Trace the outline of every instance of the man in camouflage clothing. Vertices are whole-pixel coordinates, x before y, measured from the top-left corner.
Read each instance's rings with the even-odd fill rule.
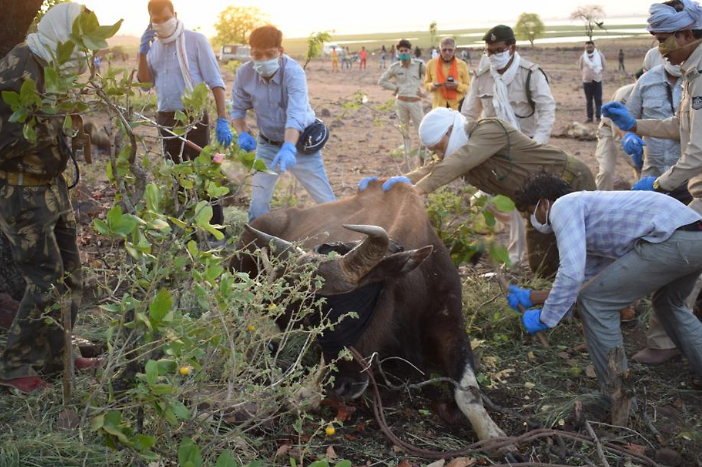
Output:
[[[37,116],[35,144],[24,138],[21,123],[9,121],[13,111],[4,100],[0,102],[0,229],[8,238],[14,259],[28,285],[8,334],[6,346],[0,358],[0,384],[28,392],[49,385],[36,373],[61,367],[64,348],[60,308],[70,306],[73,323],[77,314],[82,288],[80,259],[76,241],[76,223],[63,173],[71,156],[61,134],[63,117]],[[26,79],[33,79],[40,94],[44,91],[44,67],[50,66],[58,41],[67,41],[74,20],[82,12],[83,6],[65,2],[49,10],[38,26],[38,33],[28,35],[27,42],[17,45],[0,62],[0,91],[19,92]],[[84,71],[85,60],[76,54],[75,60],[61,67],[61,73],[79,73]],[[75,363],[78,368],[96,364],[90,359],[81,359]]]

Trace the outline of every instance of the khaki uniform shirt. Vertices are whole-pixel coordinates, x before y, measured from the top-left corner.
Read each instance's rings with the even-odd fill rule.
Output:
[[[521,59],[518,72],[514,79],[507,87],[510,102],[520,124],[520,130],[525,134],[539,143],[544,144],[548,143],[555,120],[556,104],[545,76],[537,65],[525,60]],[[488,67],[473,80],[468,94],[464,102],[461,112],[469,121],[476,121],[482,118],[497,117],[493,104],[494,90],[494,80]],[[527,77],[531,71],[530,87],[532,100],[535,104],[534,109],[529,103],[526,92]]]
[[[401,61],[393,63],[381,77],[378,83],[383,88],[393,91],[398,90],[397,96],[415,98],[419,97],[418,92],[421,91],[426,70],[426,66],[423,61],[412,58],[408,67],[403,67]]]
[[[633,167],[633,163],[630,158],[621,148],[619,143],[621,139],[616,127],[610,118],[602,117],[597,133],[597,146],[595,155],[598,161],[616,161],[617,157],[622,154],[629,165]],[[633,83],[621,87],[615,92],[609,102],[620,102],[626,104],[635,86]],[[612,190],[612,187],[598,187],[598,189],[605,190]]]
[[[702,45],[699,45],[682,66],[683,76],[683,93],[677,115],[664,120],[637,120],[637,134],[661,138],[679,139],[681,144],[681,156],[677,163],[671,167],[662,175],[658,179],[659,187],[670,192],[689,180],[688,188],[694,199],[690,206],[702,214],[702,79],[700,75],[702,71]]]
[[[7,172],[29,174],[44,177],[58,176],[66,167],[68,159],[67,153],[63,155],[64,151],[59,151],[59,139],[63,121],[63,117],[38,116],[35,128],[37,139],[36,143],[30,143],[22,134],[23,123],[9,121],[13,111],[0,97],[0,170]],[[19,93],[23,83],[30,77],[34,81],[39,92],[44,92],[43,68],[47,65],[32,53],[25,43],[15,46],[0,62],[0,91],[13,91]]]
[[[442,57],[428,61],[426,66],[425,89],[433,94],[432,108],[443,107],[449,107],[455,110],[459,110],[458,105],[465,96],[470,86],[470,74],[467,64],[456,57],[458,77],[457,82],[458,86],[456,90],[457,94],[455,99],[448,100],[444,97],[440,88],[432,91],[432,85],[440,83],[437,71],[437,63],[441,62],[443,75],[446,79],[448,77],[451,64],[443,62]]]
[[[576,190],[595,190],[594,176],[583,162],[550,145],[540,145],[508,124],[497,119],[485,119],[477,122],[469,122],[466,127],[469,137],[469,142],[453,154],[441,160],[422,167],[406,175],[415,184],[428,193],[462,176],[473,186],[489,194],[502,194],[514,200],[516,195],[524,186],[530,175],[543,170],[561,177]]]

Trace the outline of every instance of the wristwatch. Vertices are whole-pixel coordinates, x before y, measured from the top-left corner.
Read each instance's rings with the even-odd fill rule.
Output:
[[[658,177],[653,183],[653,187],[654,191],[665,194],[669,193],[669,191],[662,189],[659,184]]]

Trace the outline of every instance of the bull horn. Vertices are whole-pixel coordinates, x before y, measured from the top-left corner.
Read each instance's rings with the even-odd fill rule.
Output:
[[[347,281],[353,283],[357,283],[383,258],[386,253],[390,243],[389,237],[387,233],[382,227],[369,225],[353,225],[343,224],[344,228],[367,235],[366,239],[352,250],[340,259],[339,266]]]
[[[266,233],[256,229],[245,223],[244,229],[261,241],[256,244],[268,246],[273,244],[272,252],[277,255],[281,255],[285,257],[291,253],[295,252],[299,252],[297,247],[292,243],[275,236]]]

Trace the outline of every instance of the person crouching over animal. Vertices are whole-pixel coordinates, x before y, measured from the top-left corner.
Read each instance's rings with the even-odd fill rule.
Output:
[[[530,216],[532,226],[541,232],[554,234],[561,256],[557,275],[552,289],[540,291],[512,287],[507,301],[514,310],[523,305],[522,321],[527,331],[533,334],[555,327],[577,301],[585,332],[585,339],[601,388],[606,391],[609,351],[623,345],[619,309],[652,293],[652,309],[675,344],[688,359],[695,373],[702,377],[702,324],[687,308],[685,302],[702,270],[702,216],[673,198],[659,193],[634,191],[594,192],[575,192],[566,182],[552,175],[542,173],[534,176],[516,196],[517,209]],[[627,367],[626,357],[622,354],[619,368],[625,372]]]
[[[389,178],[382,187],[387,191],[394,183],[401,182],[415,184],[415,190],[421,195],[432,192],[460,177],[483,192],[494,195],[504,195],[515,201],[518,189],[528,180],[529,176],[542,170],[547,170],[565,179],[574,190],[595,190],[594,177],[585,163],[555,147],[538,143],[502,120],[492,118],[469,122],[460,112],[445,108],[436,108],[425,116],[419,128],[420,138],[427,148],[438,156],[438,160],[403,176]],[[552,235],[540,233],[526,224],[527,257],[530,268],[547,276],[555,273],[558,267],[558,252],[555,246],[555,239]],[[359,187],[363,189],[372,177],[360,181]]]

